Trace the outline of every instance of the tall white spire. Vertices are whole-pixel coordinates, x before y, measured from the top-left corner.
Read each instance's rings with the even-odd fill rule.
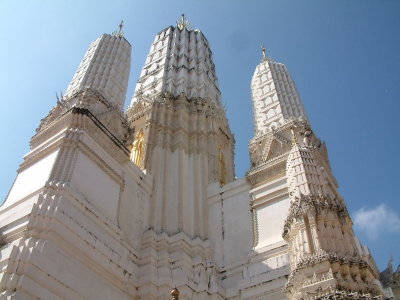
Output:
[[[87,88],[100,92],[105,99],[115,106],[122,110],[125,100],[130,71],[131,51],[131,46],[127,40],[123,37],[122,26],[122,21],[119,27],[119,31],[113,33],[112,35],[104,34],[91,44],[69,85],[65,96],[67,98],[80,90]]]
[[[282,125],[289,119],[301,117],[306,119],[306,115],[298,92],[294,83],[285,65],[275,62],[266,56],[266,49],[262,46],[262,58],[261,63],[257,66],[253,76],[251,85],[255,128],[255,132],[264,132]]]
[[[174,96],[177,96],[183,93],[189,98],[207,98],[217,103],[219,103],[221,97],[211,51],[207,40],[200,30],[192,30],[189,22],[183,14],[178,21],[176,27],[170,26],[157,34],[148,54],[146,61],[144,65],[133,96],[132,104],[143,95],[151,96],[162,93],[168,93]]]

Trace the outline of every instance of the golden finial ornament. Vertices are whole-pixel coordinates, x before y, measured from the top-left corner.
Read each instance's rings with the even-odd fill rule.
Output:
[[[177,20],[177,26],[180,31],[184,30],[185,28],[189,30],[191,30],[191,25],[189,21],[187,19],[184,14],[182,14],[180,19]]]
[[[266,49],[264,45],[261,45],[262,55],[262,62],[268,61],[267,60],[266,53]]]
[[[171,291],[170,293],[172,297],[172,300],[179,300],[179,291],[176,287],[176,285]]]

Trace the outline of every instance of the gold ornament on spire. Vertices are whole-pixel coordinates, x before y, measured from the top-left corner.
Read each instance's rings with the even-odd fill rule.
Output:
[[[189,30],[191,30],[191,25],[189,21],[187,19],[184,14],[182,14],[180,19],[177,20],[177,26],[180,31],[184,30],[185,28]]]
[[[267,60],[266,53],[266,49],[264,45],[261,46],[262,54],[262,62],[268,61]]]

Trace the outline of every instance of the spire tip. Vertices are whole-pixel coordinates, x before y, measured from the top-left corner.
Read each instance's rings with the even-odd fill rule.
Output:
[[[266,53],[266,49],[264,45],[261,45],[262,55],[262,62],[268,61],[267,60]]]
[[[119,25],[118,24],[119,30],[117,31],[112,32],[112,35],[116,37],[123,37],[124,35],[124,33],[122,29],[123,27],[123,21],[122,19]]]
[[[182,31],[182,30],[186,28],[186,29],[191,30],[191,25],[187,18],[186,17],[184,13],[182,13],[181,16],[181,18],[176,21],[178,29]]]

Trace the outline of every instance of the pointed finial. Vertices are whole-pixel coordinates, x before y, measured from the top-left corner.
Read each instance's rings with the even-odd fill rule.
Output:
[[[177,21],[177,25],[178,29],[182,31],[182,30],[186,28],[186,29],[191,30],[191,25],[189,21],[187,19],[184,14],[182,14],[180,19]]]
[[[261,46],[262,54],[262,62],[268,61],[267,60],[266,53],[266,49],[264,45]]]
[[[112,35],[116,37],[123,37],[124,35],[124,33],[122,29],[123,27],[123,20],[121,20],[121,22],[118,27],[119,27],[119,30],[117,31],[112,32]]]

